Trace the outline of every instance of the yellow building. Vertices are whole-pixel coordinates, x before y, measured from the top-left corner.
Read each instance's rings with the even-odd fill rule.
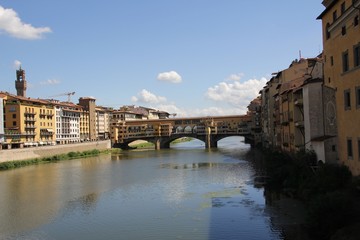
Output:
[[[96,129],[97,131],[96,124],[96,99],[91,97],[81,97],[79,100],[79,105],[84,109],[82,110],[88,112],[88,120],[89,126],[88,130],[89,134],[89,140],[93,141],[97,139],[97,134]]]
[[[90,130],[89,111],[85,110],[82,106],[78,106],[80,107],[80,140],[82,141],[86,141],[90,140],[89,135],[90,137]]]
[[[324,70],[325,85],[336,90],[336,116],[338,131],[338,152],[340,162],[348,166],[354,175],[360,175],[360,80],[360,27],[359,22],[360,4],[360,0],[326,0],[322,2],[326,9],[317,18],[322,20],[323,39],[324,57],[325,61]]]
[[[296,152],[304,148],[304,140],[303,125],[299,126],[299,122],[304,119],[299,112],[299,105],[294,103],[299,100],[297,91],[304,81],[304,76],[309,74],[314,68],[310,66],[308,59],[301,58],[303,59],[293,61],[288,68],[278,73],[276,77],[278,80],[278,92],[275,97],[277,98],[279,120],[280,120],[276,126],[277,128],[276,132],[281,143],[276,144],[285,152]]]
[[[54,114],[56,113],[54,107],[50,102],[45,100],[35,99],[12,95],[13,94],[4,93],[5,97],[4,106],[4,125],[5,137],[4,144],[8,148],[21,148],[25,146],[51,145],[55,143],[55,131],[56,127]]]
[[[262,96],[262,128],[263,146],[278,149],[288,153],[294,153],[305,150],[315,152],[319,162],[335,163],[337,159],[336,142],[336,123],[334,120],[335,98],[334,90],[323,85],[323,60],[321,54],[315,58],[303,58],[293,61],[288,68],[277,73],[267,84],[261,92]]]

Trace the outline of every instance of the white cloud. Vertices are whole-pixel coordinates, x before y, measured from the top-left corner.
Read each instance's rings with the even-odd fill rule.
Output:
[[[4,32],[16,38],[25,39],[40,39],[44,33],[48,33],[52,30],[48,27],[43,27],[37,28],[32,26],[31,24],[23,23],[16,12],[12,9],[6,9],[1,6],[0,7],[0,33]]]
[[[156,95],[147,90],[143,89],[142,91],[137,94],[137,96],[133,96],[131,99],[132,102],[136,102],[152,104],[156,104],[160,103],[165,102],[167,101],[165,97],[160,96],[156,96]]]
[[[200,108],[192,108],[188,106],[185,108],[177,106],[176,103],[168,102],[166,98],[158,96],[144,89],[135,96],[131,97],[133,102],[139,102],[147,104],[148,107],[167,112],[171,114],[176,114],[176,117],[192,117],[213,116],[242,115],[247,113],[247,107],[253,99],[259,96],[259,92],[265,85],[267,81],[266,77],[259,79],[250,79],[244,82],[237,80],[241,78],[242,74],[232,74],[228,79],[232,78],[232,82],[222,82],[208,89],[206,93],[206,98],[216,102],[215,106]]]
[[[171,71],[167,72],[159,73],[157,77],[158,80],[165,81],[173,83],[178,83],[182,82],[182,77],[175,71]]]
[[[240,81],[241,79],[244,75],[243,73],[239,73],[235,74],[231,74],[226,80],[231,81]]]
[[[47,80],[39,83],[42,85],[55,85],[60,83],[60,81],[56,79],[49,79]]]
[[[250,79],[244,82],[236,81],[229,83],[225,82],[221,82],[213,87],[209,87],[205,95],[208,99],[210,99],[214,101],[226,103],[232,106],[237,108],[242,109],[242,111],[246,112],[246,108],[252,100],[258,96],[261,89],[266,85],[267,79],[262,77],[260,80],[254,79]]]
[[[20,65],[21,67],[21,62],[19,60],[15,60],[13,65],[14,65],[15,70],[16,69],[19,69]]]

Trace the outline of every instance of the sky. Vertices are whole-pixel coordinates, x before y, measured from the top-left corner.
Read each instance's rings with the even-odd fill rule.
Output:
[[[84,1],[68,0],[55,1],[42,0],[0,0],[0,91],[15,93],[16,70],[21,66],[25,71],[28,85],[27,96],[33,98],[53,98],[63,101],[68,100],[66,93],[75,92],[70,99],[77,104],[79,97],[95,97],[97,105],[118,108],[124,105],[134,105],[159,109],[181,117],[227,115],[245,114],[250,101],[257,97],[260,91],[275,72],[288,68],[292,61],[301,57],[307,58],[316,57],[322,50],[322,38],[321,21],[315,19],[324,9],[321,0],[277,0],[273,1],[233,0],[91,0]]]

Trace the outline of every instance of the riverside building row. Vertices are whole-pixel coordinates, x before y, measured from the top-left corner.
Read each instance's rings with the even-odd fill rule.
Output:
[[[37,99],[26,97],[26,84],[25,72],[21,67],[16,72],[16,79],[15,83],[17,95],[6,92],[0,92],[0,149],[20,148],[33,146],[63,144],[109,139],[110,137],[111,119],[120,119],[124,120],[164,118],[170,117],[168,113],[148,108],[130,106],[126,106],[116,110],[106,107],[96,106],[96,99],[91,97],[80,97],[78,105],[71,102],[62,102],[52,99]]]
[[[275,73],[260,92],[260,97],[251,103],[253,112],[261,116],[261,141],[263,146],[292,153],[302,150],[310,150],[315,152],[319,161],[346,165],[354,175],[360,175],[360,28],[359,24],[360,6],[360,0],[325,0],[321,3],[326,7],[317,19],[322,21],[323,41],[323,53],[314,58],[301,59],[293,61],[287,69]]]

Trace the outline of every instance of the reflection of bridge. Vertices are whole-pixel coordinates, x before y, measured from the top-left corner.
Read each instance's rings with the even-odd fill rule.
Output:
[[[156,149],[169,148],[172,141],[179,138],[186,137],[190,137],[198,139],[204,142],[206,148],[210,148],[217,147],[217,142],[222,139],[231,136],[244,136],[246,141],[251,141],[252,137],[251,130],[251,118],[247,115],[238,115],[236,116],[199,117],[191,118],[174,118],[162,119],[140,120],[118,121],[112,123],[111,130],[112,141],[113,147],[128,148],[128,144],[136,140],[143,140],[154,143]]]

